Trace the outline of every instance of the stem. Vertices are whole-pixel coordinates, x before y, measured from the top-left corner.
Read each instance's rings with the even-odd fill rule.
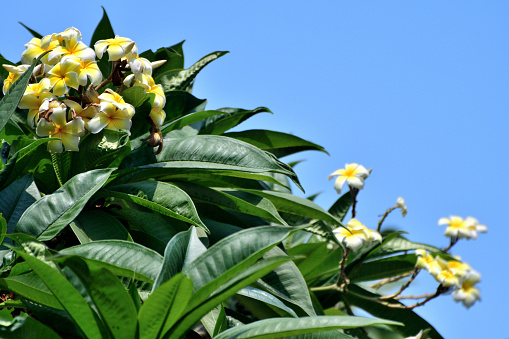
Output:
[[[410,278],[407,282],[407,283],[402,286],[397,292],[391,295],[385,296],[380,297],[381,300],[392,299],[400,295],[405,289],[409,287],[409,286],[416,277],[420,271],[421,270],[416,268],[413,272],[411,277]]]
[[[444,248],[444,251],[447,252],[459,241],[459,238],[457,237],[455,237],[450,239],[450,245],[448,247]]]
[[[413,274],[413,272],[410,272],[406,273],[396,277],[387,278],[376,283],[370,286],[373,287],[371,288],[377,289],[384,285],[388,283],[395,282],[402,279],[407,277]]]
[[[114,61],[112,66],[112,70],[110,75],[109,75],[107,79],[106,79],[94,89],[96,89],[97,92],[98,91],[110,82],[113,77],[114,73],[115,73],[117,61]]]
[[[386,210],[384,214],[378,224],[377,231],[378,232],[380,232],[380,230],[384,221],[389,214],[397,208],[397,205]]]
[[[356,198],[359,191],[359,189],[351,187],[350,188],[350,193],[353,201],[352,206],[352,218],[355,218],[356,216],[356,210],[357,200]]]
[[[345,267],[346,261],[350,250],[351,249],[347,248],[343,251],[343,256],[341,261],[339,269],[340,269],[339,273],[338,278],[335,285],[341,290],[346,292],[348,287],[348,285],[350,282],[348,278],[345,273]]]
[[[322,286],[316,287],[312,287],[309,289],[313,292],[328,291],[339,291],[339,289],[337,285],[336,284],[332,284],[333,285]]]
[[[416,296],[411,295],[405,296],[398,296],[394,298],[395,300],[410,299],[419,299],[428,298],[434,295],[435,294],[422,294],[424,295]]]

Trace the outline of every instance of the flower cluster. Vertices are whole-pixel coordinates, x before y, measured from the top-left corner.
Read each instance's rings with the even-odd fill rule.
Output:
[[[25,45],[26,49],[21,56],[22,65],[2,65],[9,73],[3,84],[4,95],[15,81],[29,68],[31,63],[42,54],[48,52],[41,59],[42,64],[34,69],[31,79],[18,108],[28,110],[27,121],[39,137],[58,138],[48,143],[48,150],[53,153],[60,153],[64,151],[78,151],[79,140],[88,132],[95,134],[105,129],[130,131],[135,110],[131,104],[125,102],[121,94],[126,87],[140,86],[148,93],[153,93],[155,97],[150,114],[152,128],[156,129],[163,124],[165,117],[164,107],[166,99],[161,85],[155,84],[151,71],[166,61],[152,62],[139,56],[136,44],[131,39],[119,37],[97,41],[92,49],[81,41],[81,33],[77,28],[71,27],[62,32],[49,35],[42,38],[33,38]],[[104,79],[95,57],[101,59],[106,51],[109,56],[109,61],[113,62],[111,75]],[[105,89],[99,95],[100,90],[110,83],[114,85]]]
[[[345,226],[347,228],[342,228],[342,227],[334,229],[333,232],[337,239],[342,243],[348,248],[354,251],[358,251],[363,245],[368,245],[375,241],[380,242],[383,240],[379,232],[375,231],[369,229],[356,219],[351,219]]]
[[[481,277],[479,273],[471,268],[467,263],[462,262],[459,256],[454,257],[455,260],[446,260],[439,256],[434,256],[423,249],[419,249],[414,252],[417,256],[416,268],[427,270],[439,283],[445,287],[449,287],[454,288],[452,295],[454,300],[458,302],[462,302],[467,308],[471,307],[476,301],[481,299],[479,289],[473,286],[480,281]]]

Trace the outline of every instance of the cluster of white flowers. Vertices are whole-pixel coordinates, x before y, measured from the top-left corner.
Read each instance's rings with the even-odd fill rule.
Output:
[[[476,301],[481,299],[480,290],[475,286],[481,279],[480,273],[471,268],[467,263],[462,262],[460,257],[456,255],[455,260],[446,260],[439,256],[434,256],[428,253],[423,249],[419,249],[414,252],[417,256],[416,267],[427,270],[439,283],[446,287],[450,287],[454,288],[452,295],[455,301],[460,302],[469,309]]]
[[[108,87],[100,96],[97,91],[113,80],[111,76],[102,83],[103,77],[96,60],[96,56],[100,59],[106,51],[109,55],[109,60],[114,62],[112,76],[116,71],[126,73],[124,83],[116,84],[118,93],[124,86],[141,86],[148,93],[155,93],[155,98],[150,115],[155,127],[161,126],[165,118],[164,108],[166,99],[161,85],[156,84],[152,76],[152,69],[163,64],[165,60],[153,62],[138,56],[136,44],[131,39],[119,37],[99,41],[94,45],[95,51],[81,41],[81,33],[78,29],[71,27],[62,32],[45,36],[41,39],[33,38],[25,45],[26,49],[22,54],[21,59],[23,64],[18,66],[2,65],[9,73],[3,84],[4,95],[15,81],[29,68],[31,63],[43,53],[48,52],[41,60],[42,64],[34,69],[32,78],[19,104],[19,108],[28,110],[27,121],[39,137],[59,138],[48,143],[48,151],[59,154],[65,150],[78,151],[79,140],[86,132],[97,133],[104,129],[123,130],[130,130],[135,110],[133,106],[125,102],[121,95]],[[70,95],[70,88],[75,89],[75,95]]]

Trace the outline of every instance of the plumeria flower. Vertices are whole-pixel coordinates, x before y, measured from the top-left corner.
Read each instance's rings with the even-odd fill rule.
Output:
[[[76,102],[72,100],[63,100],[67,107],[69,107],[74,118],[79,117],[83,120],[87,129],[88,129],[88,122],[98,114],[100,109],[100,104],[90,104],[83,108]]]
[[[22,54],[21,59],[23,64],[30,64],[39,56],[43,53],[47,51],[53,50],[59,46],[59,41],[54,38],[54,34],[45,36],[41,39],[37,38],[33,38],[25,45],[26,49]],[[59,61],[57,59],[49,60],[49,55],[47,54],[40,60],[45,64],[49,64],[53,65]]]
[[[3,65],[2,65],[9,73],[3,84],[3,94],[5,95],[8,90],[12,85],[30,66],[31,65],[21,65],[17,66],[5,64]]]
[[[50,92],[51,86],[50,80],[48,78],[44,78],[38,83],[30,84],[28,85],[24,95],[19,103],[18,107],[22,109],[28,109],[27,119],[27,123],[33,128],[35,128],[35,125],[38,121],[38,115],[40,108],[44,101],[50,101],[56,99],[53,93]]]
[[[83,120],[79,117],[68,122],[66,118],[67,114],[65,105],[62,104],[54,109],[48,119],[44,118],[40,120],[37,126],[36,132],[38,136],[44,137],[48,136],[52,138],[58,138],[61,140],[52,140],[48,142],[48,151],[52,153],[62,153],[64,149],[67,151],[78,151],[78,148],[80,137],[84,135],[85,131]]]
[[[380,234],[376,231],[373,231],[367,228],[360,222],[356,219],[352,219],[345,225],[347,229],[342,227],[332,230],[338,240],[342,243],[348,248],[354,251],[358,251],[364,244],[369,244],[374,241],[379,241],[380,243],[382,239]]]
[[[129,64],[130,68],[133,73],[133,74],[137,74],[141,73],[152,76],[152,64],[148,59],[141,57],[136,53],[129,53],[126,57],[127,60]]]
[[[115,61],[119,60],[124,57],[129,53],[137,54],[137,49],[136,44],[130,38],[119,37],[118,34],[115,38],[111,39],[100,40],[95,43],[94,47],[98,58],[101,59],[105,51],[107,50],[109,57],[109,61]]]
[[[82,33],[73,33],[75,34],[70,33],[65,35],[54,35],[61,38],[60,46],[58,46],[50,52],[47,59],[51,62],[56,58],[68,56],[73,56],[83,61],[87,60],[91,61],[95,60],[96,55],[93,49],[89,47],[81,41],[78,40]]]
[[[431,275],[435,276],[439,274],[442,269],[441,267],[432,255],[427,253],[427,251],[423,249],[416,249],[415,253],[417,257],[416,268],[424,269],[428,271]]]
[[[335,182],[334,187],[338,193],[340,193],[345,183],[346,182],[350,188],[362,189],[364,186],[364,180],[369,176],[369,172],[364,166],[354,163],[346,164],[344,169],[339,169],[335,171],[329,175],[328,180],[331,180],[333,177],[338,176]]]
[[[480,290],[473,285],[477,284],[481,280],[481,276],[478,272],[474,270],[470,270],[465,278],[462,283],[460,287],[452,292],[453,299],[457,302],[462,302],[465,307],[470,308],[477,300],[481,300]]]
[[[158,107],[162,109],[166,103],[166,99],[162,85],[156,84],[154,79],[151,76],[143,74],[140,78],[142,80],[137,80],[134,84],[134,86],[140,86],[144,88],[147,93],[154,93],[156,96],[154,102],[153,107]]]
[[[449,268],[453,273],[456,276],[461,279],[462,279],[466,276],[468,272],[472,270],[472,268],[468,264],[461,261],[461,257],[457,256],[455,256],[455,260],[448,260],[447,262],[449,266]]]
[[[120,109],[111,103],[102,101],[100,105],[100,110],[97,115],[88,122],[87,127],[90,131],[90,132],[94,134],[98,133],[105,128],[115,130],[130,130],[132,123],[129,117],[125,111]]]
[[[447,261],[438,256],[434,259],[438,264],[442,270],[437,274],[432,276],[443,286],[448,287],[456,286],[456,287],[460,286],[460,278],[455,274],[456,272],[451,269]]]
[[[89,79],[92,85],[96,86],[102,82],[103,76],[96,62],[91,60],[80,60],[80,66],[76,70],[78,73],[78,80],[80,86],[86,86]]]
[[[159,128],[163,124],[166,117],[166,115],[165,111],[158,107],[152,107],[149,116],[153,122],[156,127]]]
[[[407,213],[407,207],[405,203],[405,201],[402,197],[398,197],[397,199],[396,206],[398,208],[400,208],[401,212],[403,217],[405,217]]]
[[[125,102],[121,95],[117,93],[110,89],[106,89],[99,97],[102,106],[103,101],[104,102],[109,103],[113,105],[117,108],[123,111],[128,117],[130,119],[134,116],[135,112],[135,110],[133,106]]]
[[[78,90],[79,84],[78,74],[76,73],[76,69],[80,66],[80,62],[72,57],[65,57],[51,69],[48,73],[48,77],[51,83],[53,89],[53,93],[57,96],[61,96],[68,93],[68,86]]]
[[[485,225],[481,225],[476,219],[472,217],[468,217],[464,219],[458,216],[451,216],[448,218],[440,218],[437,225],[447,225],[444,235],[452,238],[456,238],[477,239],[479,232],[487,232],[487,228]]]

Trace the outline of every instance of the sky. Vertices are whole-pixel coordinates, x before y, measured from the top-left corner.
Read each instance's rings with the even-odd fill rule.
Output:
[[[0,53],[12,61],[18,61],[30,34],[16,22],[21,22],[44,35],[62,31],[71,26],[80,29],[87,44],[102,15],[101,5],[105,6],[116,34],[134,39],[140,51],[173,45],[183,40],[187,68],[208,53],[219,50],[232,52],[206,67],[197,78],[193,95],[209,99],[207,108],[234,107],[249,109],[267,106],[274,114],[260,114],[240,126],[240,130],[262,128],[291,133],[323,146],[330,153],[306,152],[283,160],[305,160],[295,168],[307,195],[323,192],[315,201],[326,209],[339,197],[326,176],[347,163],[358,163],[373,170],[359,195],[358,219],[370,228],[375,228],[380,215],[401,196],[407,201],[408,215],[403,219],[399,213],[392,213],[384,224],[407,232],[411,240],[446,247],[449,240],[443,236],[444,226],[437,226],[438,219],[452,215],[475,217],[488,226],[488,232],[474,241],[460,241],[451,251],[482,274],[481,289],[482,301],[468,310],[448,296],[443,296],[416,310],[446,338],[508,338],[507,306],[509,298],[503,289],[509,274],[501,265],[507,252],[508,229],[506,212],[509,168],[507,130],[509,126],[509,39],[509,2],[505,1],[266,1],[153,1],[145,4],[110,1],[106,4],[91,0],[85,3],[67,1],[35,2],[21,9],[13,2],[2,4],[4,16],[0,22]],[[434,284],[425,277],[415,290],[434,292]]]

